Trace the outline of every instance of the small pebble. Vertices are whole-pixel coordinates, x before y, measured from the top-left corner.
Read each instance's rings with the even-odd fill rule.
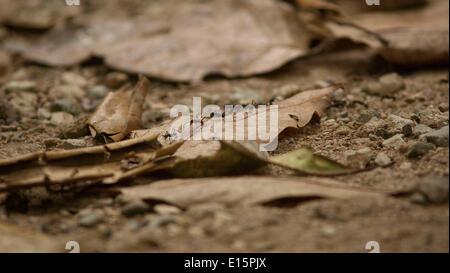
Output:
[[[370,148],[366,147],[361,149],[357,151],[351,150],[344,152],[344,157],[345,165],[346,165],[353,168],[359,169],[363,169],[367,166],[371,159],[373,155],[372,151]]]
[[[95,210],[91,211],[85,212],[81,215],[80,216],[78,222],[79,225],[85,227],[93,227],[97,225],[103,221],[103,218],[104,216],[102,212]]]
[[[416,188],[417,193],[423,194],[426,199],[429,203],[443,203],[449,200],[449,178],[445,176],[438,176],[432,175],[424,178],[419,182]]]
[[[89,97],[93,98],[94,99],[99,99],[103,98],[107,95],[109,91],[108,88],[102,85],[95,85],[88,89],[88,93]]]
[[[50,107],[51,112],[64,112],[69,113],[73,115],[77,115],[81,112],[77,105],[72,102],[69,100],[64,99],[60,99],[55,101],[51,104],[51,109]]]
[[[378,81],[369,83],[368,87],[367,89],[370,94],[384,96],[392,96],[397,92],[405,88],[405,85],[402,77],[396,73],[389,73],[391,74],[386,74],[380,77]]]
[[[254,103],[258,104],[261,103],[262,99],[260,95],[256,92],[252,90],[241,90],[243,91],[238,91],[232,94],[230,98],[230,100],[233,104],[237,104],[246,105]]]
[[[413,129],[413,135],[415,138],[419,138],[420,136],[433,131],[433,129],[426,125],[422,124],[417,124]]]
[[[75,118],[71,114],[64,112],[55,112],[51,114],[51,116],[50,120],[57,125],[62,126],[68,124],[66,123],[71,123],[75,121]]]
[[[392,159],[389,156],[382,152],[378,153],[375,159],[375,163],[379,166],[386,166],[392,163]]]
[[[406,136],[411,135],[413,132],[413,128],[415,125],[414,121],[413,121],[409,119],[403,118],[399,116],[392,114],[388,116],[387,120],[390,125],[392,134],[400,134],[400,133]]]
[[[135,201],[131,201],[125,205],[122,209],[122,214],[128,217],[131,217],[136,215],[141,214],[147,213],[150,209],[150,207],[148,204],[141,200],[133,200]]]
[[[162,227],[176,222],[176,217],[172,215],[167,215],[167,214],[165,215],[158,215],[151,217],[148,223],[148,226],[152,228]]]
[[[407,154],[406,154],[408,158],[415,158],[420,157],[426,154],[430,151],[435,149],[436,148],[434,144],[422,142],[417,142],[408,146]]]
[[[72,72],[64,72],[61,77],[62,83],[63,83],[76,86],[83,88],[87,86],[88,83],[86,79],[82,76]]]
[[[403,135],[402,134],[398,134],[382,142],[382,146],[384,147],[388,147],[396,149],[400,149],[402,147],[400,146],[406,145],[406,143],[403,139]]]
[[[421,111],[417,114],[417,117],[419,121],[419,123],[424,124],[434,129],[436,129],[440,128],[444,126],[448,126],[449,121],[449,117],[448,113],[446,114],[443,113],[436,108],[432,106],[429,106],[429,107]]]
[[[34,92],[36,87],[36,83],[32,81],[11,81],[7,83],[6,83],[4,87],[6,92],[18,92],[23,91],[30,92]]]
[[[434,130],[425,134],[421,135],[420,139],[425,140],[425,141],[433,144],[439,147],[448,147],[449,145],[449,126],[445,126],[438,130]]]
[[[182,211],[177,207],[173,206],[164,204],[158,204],[154,206],[153,210],[157,213],[162,215],[163,214],[178,214]]]
[[[369,122],[373,117],[381,118],[381,113],[375,110],[370,110],[370,109],[368,110],[363,110],[359,116],[357,120],[358,122],[365,123]]]
[[[105,80],[106,85],[110,88],[114,88],[113,89],[121,87],[124,83],[128,81],[128,79],[129,79],[127,74],[120,72],[111,72],[106,75]]]

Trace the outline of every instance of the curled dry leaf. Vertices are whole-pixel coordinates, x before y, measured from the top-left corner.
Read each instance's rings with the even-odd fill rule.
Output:
[[[153,32],[148,34],[149,27],[134,27],[137,23],[125,20],[122,24],[126,26],[131,25],[132,31],[120,31],[126,27],[108,28],[99,26],[98,38],[91,34],[94,24],[81,29],[68,26],[44,36],[39,43],[23,53],[27,59],[54,65],[71,65],[84,60],[93,53],[104,58],[106,64],[115,69],[136,73],[142,73],[151,77],[174,81],[195,81],[212,74],[221,74],[229,77],[244,76],[268,72],[278,68],[294,59],[307,54],[310,37],[292,7],[280,1],[270,0],[214,0],[210,1],[193,2],[191,11],[185,14],[181,13],[170,23],[170,30],[161,27],[161,23],[147,21],[142,24],[152,25]]]
[[[347,174],[351,172],[352,170],[338,163],[323,156],[314,154],[313,150],[308,148],[304,148],[281,155],[269,157],[269,161],[283,167],[287,167],[301,172],[305,174],[320,175],[336,175]]]
[[[127,91],[128,86],[125,86],[118,91],[109,93],[107,95],[88,121],[89,129],[93,137],[103,136],[105,140],[119,141],[129,134],[133,130],[139,129],[141,126],[141,119],[143,106],[150,81],[140,74],[139,81],[133,89]]]
[[[8,159],[0,160],[0,191],[32,186],[39,185],[53,186],[54,185],[62,185],[79,182],[94,182],[113,183],[161,168],[162,164],[155,163],[155,159],[162,158],[166,156],[171,155],[179,148],[182,142],[172,144],[168,146],[161,148],[159,142],[156,141],[157,135],[144,136],[145,137],[86,148],[36,153]]]
[[[396,64],[412,66],[426,65],[447,64],[449,56],[449,2],[445,0],[430,1],[425,5],[414,8],[401,10],[394,12],[373,12],[357,14],[351,17],[353,22],[365,28],[380,34],[388,41],[388,45],[375,47],[382,56],[387,60]]]
[[[247,206],[261,204],[270,204],[276,201],[289,200],[309,200],[312,198],[327,198],[340,199],[363,198],[373,198],[385,196],[392,192],[379,190],[372,190],[346,186],[332,180],[321,178],[291,178],[248,176],[243,177],[223,178],[179,179],[159,181],[146,185],[115,189],[116,192],[123,194],[126,198],[165,202],[184,208],[188,207],[195,204],[211,202],[222,203],[228,206]]]

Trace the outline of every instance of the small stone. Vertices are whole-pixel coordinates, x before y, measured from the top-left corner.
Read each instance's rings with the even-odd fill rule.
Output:
[[[18,92],[22,91],[29,92],[34,92],[36,87],[36,83],[32,81],[9,81],[4,87],[6,92]]]
[[[365,123],[369,122],[373,117],[381,118],[381,114],[378,111],[369,109],[370,110],[363,110],[359,116],[357,120],[358,122]]]
[[[68,99],[79,102],[80,101],[84,98],[86,94],[84,90],[78,86],[74,85],[60,85],[54,87],[49,90],[49,98],[52,100],[64,99]]]
[[[384,147],[388,147],[396,149],[400,149],[403,145],[406,145],[406,143],[403,139],[403,135],[402,134],[398,134],[382,142],[382,146]]]
[[[72,149],[88,147],[89,146],[93,146],[92,144],[90,145],[86,140],[82,139],[65,139],[59,144],[55,147],[62,149]]]
[[[416,187],[416,191],[423,194],[430,203],[443,203],[449,200],[449,178],[444,176],[439,176],[431,175],[433,176],[428,176],[421,180]]]
[[[0,75],[4,74],[8,69],[9,68],[11,63],[11,59],[10,55],[3,51],[0,51]]]
[[[449,116],[447,112],[447,114],[442,113],[436,108],[432,106],[431,106],[421,111],[417,114],[417,116],[421,124],[424,124],[432,128],[437,129],[448,125],[449,120]]]
[[[62,128],[60,135],[60,137],[64,139],[71,138],[78,138],[83,137],[90,134],[89,133],[89,132],[87,124],[88,118],[87,116],[83,116],[68,124]]]
[[[86,87],[88,83],[86,79],[82,76],[78,74],[71,72],[64,72],[61,77],[62,83],[70,85],[73,85],[82,88]]]
[[[45,108],[42,107],[38,109],[37,114],[39,119],[49,120],[51,118],[51,114],[50,111],[49,111]]]
[[[89,97],[96,99],[100,99],[105,97],[108,93],[109,92],[108,88],[102,85],[95,85],[88,89],[88,93]]]
[[[221,100],[221,96],[218,94],[202,93],[201,96],[204,100],[206,104],[218,104]]]
[[[97,210],[92,210],[94,211],[88,211],[81,213],[80,214],[78,222],[79,225],[85,227],[93,227],[97,225],[103,221],[103,218],[104,216],[102,212]]]
[[[237,104],[246,105],[255,103],[257,104],[261,102],[262,100],[260,95],[256,92],[252,90],[245,90],[241,91],[238,91],[232,94],[231,98],[230,96],[230,100],[233,104]]]
[[[19,114],[21,116],[29,117],[35,115],[35,113],[37,106],[38,102],[38,98],[37,94],[28,92],[17,92],[10,100],[10,102],[13,107]]]
[[[408,147],[407,153],[407,157],[412,158],[420,157],[426,154],[430,151],[435,149],[436,148],[434,144],[422,142],[416,142]]]
[[[135,231],[141,228],[142,226],[142,224],[140,222],[133,219],[129,220],[131,221],[128,221],[127,225],[130,230]]]
[[[327,226],[322,229],[322,235],[328,238],[330,238],[334,237],[336,233],[336,229],[334,227],[330,226]]]
[[[18,114],[16,112],[14,108],[9,101],[5,99],[1,99],[0,102],[0,124],[2,121],[6,124],[9,124],[15,121],[21,120]]]
[[[411,203],[419,204],[424,205],[428,204],[428,201],[425,195],[421,193],[416,192],[409,199]]]
[[[333,132],[337,136],[345,136],[350,135],[351,131],[352,131],[349,127],[345,126],[341,126]]]
[[[315,87],[318,88],[325,88],[330,86],[334,84],[334,82],[330,80],[320,80],[315,82]]]
[[[403,118],[399,116],[392,114],[388,116],[387,120],[390,125],[391,128],[390,128],[393,134],[398,134],[400,133],[406,136],[411,135],[413,132],[413,128],[415,125],[414,121],[413,121],[409,119]]]
[[[375,163],[379,166],[386,166],[392,163],[392,159],[389,156],[382,152],[378,153],[375,159]]]
[[[111,72],[106,75],[105,80],[106,85],[110,88],[117,88],[121,87],[124,83],[128,81],[128,79],[129,79],[127,74],[120,72]]]
[[[163,214],[178,214],[182,211],[180,209],[174,206],[163,204],[158,204],[154,206],[153,210],[157,213],[162,215]]]
[[[75,118],[71,114],[64,112],[55,112],[51,114],[51,116],[50,120],[55,124],[60,126],[69,123],[71,123],[75,121]]]
[[[168,225],[176,222],[176,217],[172,215],[168,215],[166,214],[164,215],[158,215],[154,216],[149,220],[148,225],[149,227],[154,228],[166,226]]]
[[[281,96],[283,99],[288,98],[300,92],[301,90],[300,86],[299,86],[295,84],[286,84],[288,85],[284,85],[272,91],[275,96]]]
[[[143,214],[149,211],[150,210],[150,206],[148,204],[141,200],[133,200],[135,201],[131,201],[125,205],[122,209],[122,214],[128,217],[131,217],[139,214]]]
[[[142,121],[144,124],[148,122],[157,122],[162,121],[165,116],[165,114],[159,111],[147,110],[142,115]]]
[[[420,138],[421,140],[425,140],[426,142],[431,143],[439,147],[448,147],[449,145],[449,126],[445,126],[438,130],[434,130],[425,134],[423,134]]]
[[[402,170],[408,170],[412,168],[412,163],[408,162],[404,162],[398,167]]]
[[[325,121],[322,124],[323,126],[331,128],[337,128],[339,125],[335,119],[329,119]]]
[[[192,214],[197,215],[200,217],[212,216],[215,212],[220,211],[225,209],[225,205],[221,204],[222,203],[210,202],[206,202],[208,203],[203,203],[195,204],[191,206],[189,206],[188,211],[188,212]]]
[[[59,212],[61,216],[67,217],[73,215],[66,209],[61,209]]]
[[[420,136],[433,131],[433,129],[426,125],[422,124],[417,124],[413,129],[413,135],[415,138],[419,138]]]
[[[387,138],[393,135],[388,132],[388,124],[383,120],[376,117],[373,117],[370,121],[362,125],[358,130],[364,135],[368,136],[372,134],[376,134],[375,135],[383,138]]]
[[[449,111],[449,104],[448,102],[444,102],[440,104],[439,105],[438,107],[439,111],[444,112]]]
[[[51,105],[51,112],[64,112],[69,113],[73,115],[77,115],[81,112],[77,105],[70,101],[65,99],[61,99],[54,101]]]
[[[402,77],[396,73],[389,73],[391,74],[386,74],[379,78],[380,79],[376,82],[369,83],[368,88],[368,92],[371,94],[383,96],[391,96],[395,94],[397,92],[405,88],[405,85]]]
[[[346,165],[353,168],[359,169],[363,169],[367,166],[371,159],[373,154],[372,155],[372,151],[370,148],[366,147],[361,149],[357,151],[351,150],[344,152],[344,160]]]
[[[95,206],[99,207],[103,207],[112,206],[114,202],[114,199],[112,198],[102,198],[95,201]]]

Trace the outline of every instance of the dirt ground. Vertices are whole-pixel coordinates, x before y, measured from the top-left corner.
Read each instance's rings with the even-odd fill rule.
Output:
[[[67,241],[78,241],[82,252],[369,252],[365,248],[367,241],[377,241],[382,252],[449,252],[449,210],[448,201],[438,204],[424,204],[413,200],[411,195],[368,199],[336,200],[321,199],[299,200],[293,203],[246,207],[227,207],[214,203],[204,204],[168,215],[162,215],[154,212],[128,217],[121,214],[123,205],[119,197],[112,197],[81,188],[75,193],[52,193],[43,188],[34,188],[14,193],[0,193],[0,222],[13,226],[43,233],[59,246],[62,253]],[[403,147],[386,147],[381,144],[387,138],[364,131],[360,117],[364,110],[376,110],[384,121],[390,113],[407,118],[432,106],[448,119],[449,77],[448,67],[434,67],[414,69],[399,68],[386,62],[365,47],[350,50],[329,52],[321,55],[299,59],[274,72],[263,75],[230,80],[220,77],[211,77],[202,82],[193,84],[169,83],[153,79],[145,105],[144,126],[149,129],[168,117],[168,110],[175,104],[192,105],[192,96],[201,96],[205,102],[227,103],[233,93],[242,90],[251,90],[258,93],[262,102],[267,102],[276,97],[284,89],[308,90],[329,82],[344,84],[343,104],[330,107],[320,121],[281,139],[278,148],[273,154],[281,154],[305,146],[311,147],[318,153],[345,164],[345,151],[370,147],[375,154],[383,152],[394,162],[386,167],[378,167],[369,171],[334,178],[344,184],[369,188],[402,191],[410,190],[426,177],[433,175],[449,178],[449,147],[438,147],[419,157],[408,158]],[[0,76],[1,96],[21,106],[20,119],[7,125],[0,125],[0,160],[32,152],[72,148],[59,136],[60,128],[67,120],[52,119],[51,113],[37,112],[41,108],[48,108],[54,99],[45,91],[59,83],[63,74],[69,71],[82,76],[87,82],[87,86],[104,86],[110,72],[114,72],[98,62],[91,62],[69,68],[52,68],[25,62],[19,55],[11,59],[8,71]],[[364,87],[381,76],[393,72],[398,73],[405,85],[404,89],[389,96],[381,97],[364,92]],[[6,94],[5,85],[13,81],[33,81],[39,91],[28,97],[19,99]],[[84,227],[79,224],[79,215],[96,209],[105,215],[103,222],[92,227]],[[254,172],[255,175],[289,176],[294,174],[280,168],[268,166]],[[165,173],[138,178],[128,184],[141,184],[168,177]],[[80,114],[74,119],[89,115],[94,109],[90,101],[85,103]],[[80,138],[86,145],[97,143],[89,136]],[[148,224],[162,217],[165,222],[155,227]],[[411,137],[404,137],[406,145],[418,140]],[[134,74],[125,81],[134,82],[138,79]],[[373,156],[368,166],[376,167]],[[39,245],[34,247],[35,251],[40,251]]]

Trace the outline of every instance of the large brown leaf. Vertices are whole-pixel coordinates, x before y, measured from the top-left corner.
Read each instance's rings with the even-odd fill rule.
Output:
[[[133,90],[127,90],[127,85],[118,91],[109,93],[104,99],[88,121],[89,128],[93,137],[103,136],[107,140],[119,141],[129,134],[133,130],[139,129],[141,126],[141,118],[143,106],[148,89],[149,81],[144,76],[140,75],[139,77],[139,81]]]
[[[334,85],[325,88],[305,91],[291,97],[285,100],[278,102],[278,126],[276,136],[288,130],[297,130],[302,128],[308,124],[314,117],[321,117],[330,104],[333,98],[333,94],[340,89],[340,85]],[[138,130],[134,131],[130,134],[130,138],[140,137],[151,134],[157,133],[161,134],[158,140],[164,145],[171,143],[177,139],[180,135],[182,126],[191,124],[191,139],[203,139],[201,135],[203,128],[214,128],[215,124],[220,125],[223,131],[228,126],[236,129],[236,125],[240,123],[245,125],[244,132],[244,140],[248,140],[248,131],[254,131],[258,132],[259,121],[259,115],[265,114],[267,119],[266,128],[267,133],[271,130],[270,123],[270,111],[267,107],[265,112],[259,112],[257,106],[252,110],[247,111],[245,115],[239,116],[235,114],[233,119],[229,121],[225,119],[217,119],[213,118],[209,119],[206,117],[201,121],[202,126],[195,127],[193,124],[201,122],[194,122],[190,119],[179,123],[181,117],[173,120],[164,122],[161,126],[146,130]],[[256,137],[256,142],[261,143],[266,143],[266,139],[257,134]],[[248,118],[255,118],[257,122],[253,125],[249,125]]]
[[[377,46],[375,47],[382,56],[387,60],[394,63],[402,65],[429,65],[444,64],[448,63],[449,53],[449,2],[445,0],[434,0],[425,5],[393,12],[389,12],[377,11],[359,14],[352,16],[352,21],[367,29],[381,34],[389,43],[385,46]]]
[[[33,45],[22,53],[27,59],[48,65],[55,66],[72,66],[90,59],[93,55],[97,56],[101,54],[103,49],[115,43],[137,36],[143,35],[148,36],[169,30],[168,26],[161,22],[136,20],[110,19],[104,20],[95,20],[87,24],[76,22],[70,22],[66,24],[57,26],[42,37]]]
[[[116,22],[115,26],[102,24],[79,27],[68,26],[44,36],[39,43],[24,53],[25,57],[31,60],[53,65],[72,65],[88,58],[92,53],[104,57],[106,64],[113,68],[134,73],[142,73],[148,76],[175,81],[195,81],[211,74],[221,74],[229,77],[244,76],[268,72],[280,67],[289,61],[308,53],[309,35],[299,21],[293,8],[285,3],[273,0],[214,0],[210,1],[197,2],[185,13],[181,12],[170,23],[170,31],[161,34],[161,30],[167,31],[160,22],[145,21],[138,24],[132,21]]]
[[[123,194],[126,198],[165,202],[173,204],[180,207],[185,208],[195,204],[211,202],[222,203],[228,206],[246,206],[260,204],[265,204],[286,199],[293,200],[293,199],[302,200],[314,198],[328,198],[339,199],[362,198],[369,198],[385,196],[390,193],[387,191],[379,191],[346,186],[328,179],[264,177],[252,176],[244,176],[242,177],[235,177],[192,179],[179,179],[158,181],[151,184],[124,188],[116,189],[117,192]]]

